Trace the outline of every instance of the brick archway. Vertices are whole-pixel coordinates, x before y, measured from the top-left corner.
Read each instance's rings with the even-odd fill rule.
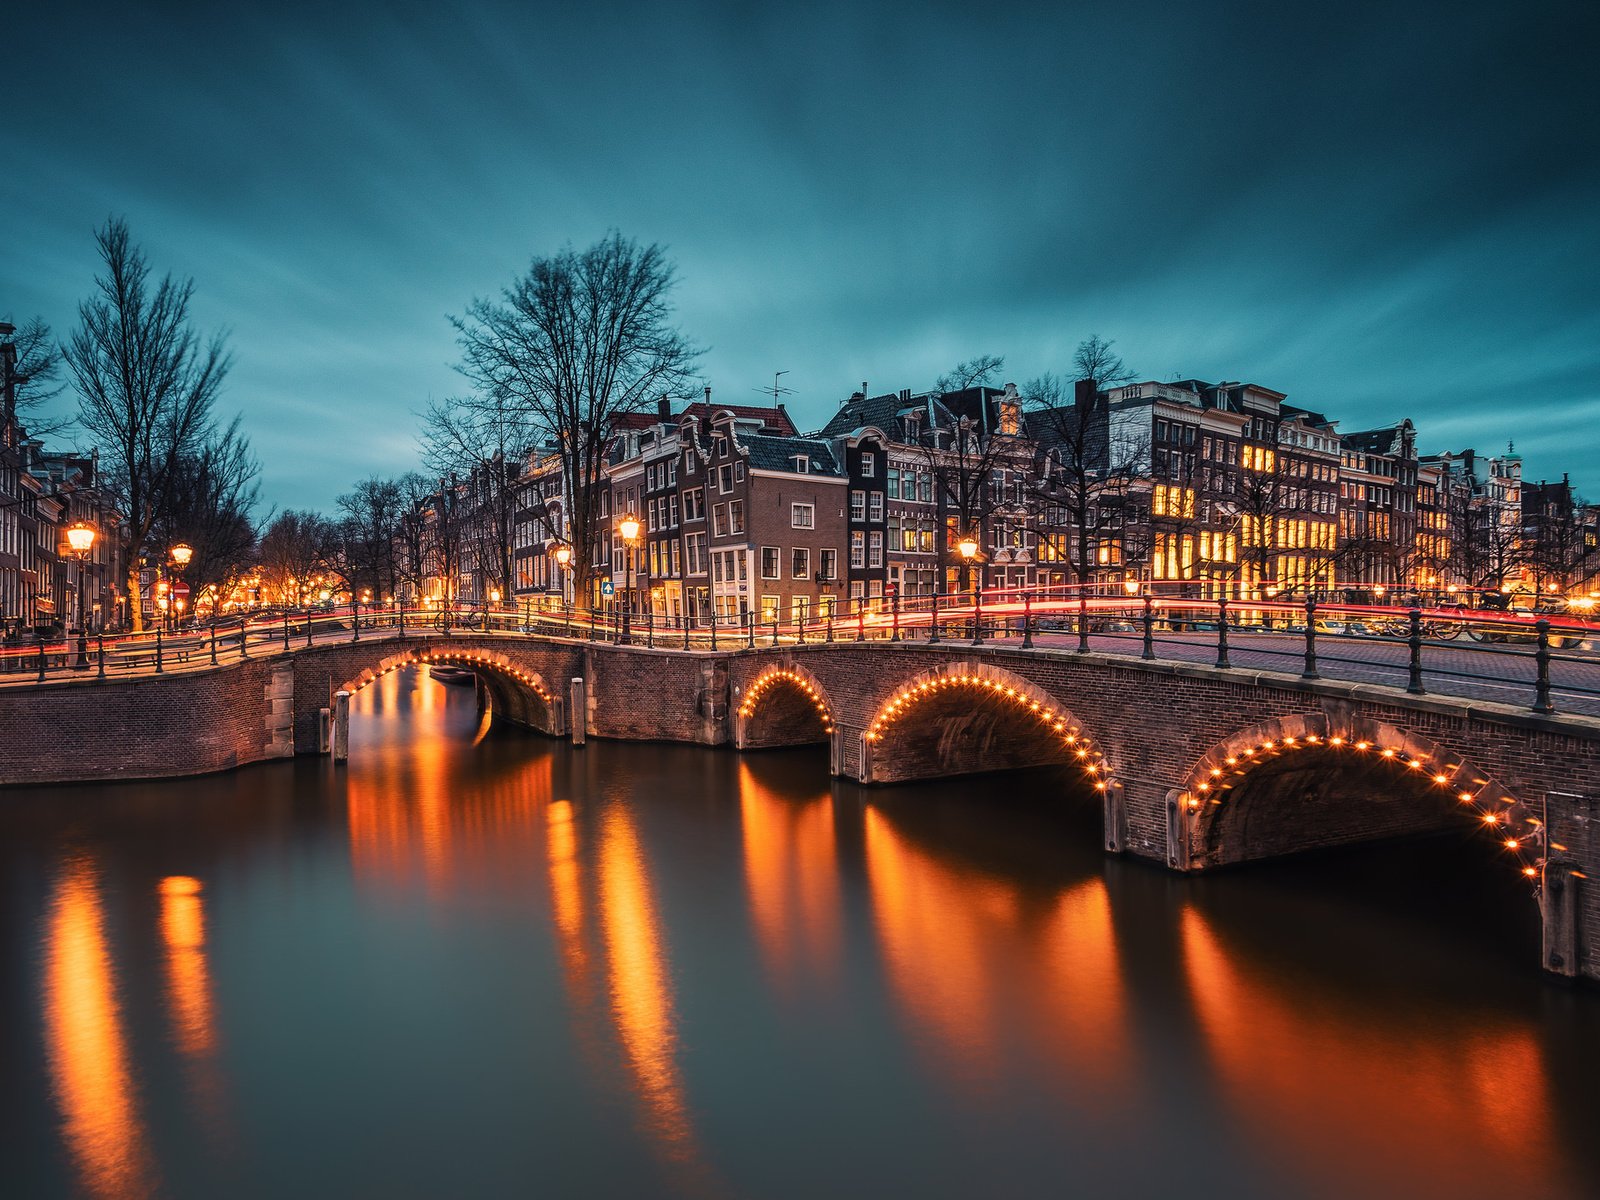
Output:
[[[1002,770],[1051,763],[1076,762],[1098,792],[1116,786],[1106,755],[1069,707],[1037,685],[993,663],[956,660],[922,671],[899,684],[879,700],[862,734],[862,782],[883,783]]]
[[[482,681],[491,716],[556,736],[561,735],[560,705],[540,673],[495,650],[445,646],[430,643],[425,647],[413,647],[387,655],[343,684],[341,689],[355,694],[382,676],[404,667],[422,665],[457,666],[474,671]]]
[[[784,662],[764,670],[743,692],[732,714],[732,741],[736,749],[769,748],[830,742],[836,729],[833,706],[822,683],[808,670],[794,662]]]
[[[1377,720],[1318,712],[1282,717],[1242,730],[1212,747],[1189,768],[1180,787],[1168,795],[1169,865],[1191,868],[1225,865],[1315,848],[1446,829],[1460,824],[1463,813],[1499,842],[1526,877],[1539,878],[1546,832],[1527,804],[1462,753],[1420,735]]]

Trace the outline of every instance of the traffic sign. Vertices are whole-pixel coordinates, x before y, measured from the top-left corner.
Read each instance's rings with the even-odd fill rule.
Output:
[[[601,582],[601,595],[609,597],[614,595],[614,586],[611,580],[606,580]]]
[[[172,596],[176,599],[187,599],[190,593],[190,588],[188,584],[180,579],[171,583],[170,589]]]

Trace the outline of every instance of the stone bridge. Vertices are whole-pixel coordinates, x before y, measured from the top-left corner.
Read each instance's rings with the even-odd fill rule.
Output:
[[[690,652],[531,637],[433,635],[317,644],[263,658],[165,676],[43,685],[0,692],[0,783],[194,774],[320,748],[322,711],[389,671],[424,661],[465,666],[479,673],[481,697],[495,716],[555,736],[677,741],[745,749],[825,743],[832,773],[879,785],[1058,762],[1070,765],[1104,810],[1104,846],[1190,872],[1358,841],[1473,825],[1503,846],[1508,868],[1527,874],[1545,915],[1544,967],[1600,979],[1600,890],[1588,881],[1599,869],[1600,721],[1354,683],[1057,650],[875,641]]]

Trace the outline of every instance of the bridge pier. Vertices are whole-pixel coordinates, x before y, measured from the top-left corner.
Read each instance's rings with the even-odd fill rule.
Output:
[[[331,740],[331,756],[334,762],[347,761],[349,756],[349,733],[351,692],[344,690],[335,693],[332,717]]]

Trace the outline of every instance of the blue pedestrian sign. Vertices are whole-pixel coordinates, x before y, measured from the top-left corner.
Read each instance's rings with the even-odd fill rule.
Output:
[[[601,582],[601,595],[609,597],[614,595],[614,586],[611,580],[606,580]]]

